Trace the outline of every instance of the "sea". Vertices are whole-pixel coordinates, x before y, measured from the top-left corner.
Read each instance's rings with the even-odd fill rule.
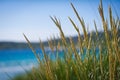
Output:
[[[37,67],[38,66],[38,62],[34,54],[31,49],[2,49],[4,50],[0,50],[0,80],[10,80],[12,79],[17,75],[25,73],[27,69],[28,71],[30,70],[34,67]],[[46,54],[50,55],[50,58],[54,60],[55,60],[55,56],[57,55],[52,55],[56,53],[55,50],[53,53],[50,49],[46,49]],[[36,53],[39,55],[40,59],[44,59],[43,58],[42,50],[40,49],[36,49]],[[63,57],[64,53],[63,55],[63,51],[59,51],[59,56]]]
[[[0,50],[0,80],[9,80],[13,78],[15,76],[19,74],[25,73],[25,70],[29,70],[36,66],[38,64],[37,61],[36,57],[34,55],[31,50],[32,49],[3,49],[5,50]],[[40,50],[36,50],[40,52],[42,51]]]
[[[31,49],[2,49],[4,50],[0,50],[0,80],[11,80],[16,76],[21,74],[25,74],[27,70],[28,71],[30,70],[34,67],[37,67],[38,66],[38,62],[37,59]],[[56,55],[57,56],[62,59],[63,57],[64,59],[64,51],[62,50],[58,51],[60,52],[56,51],[52,51],[48,48],[46,48],[45,51],[48,56],[49,54],[50,59],[54,60],[56,59]],[[36,52],[39,56],[40,60],[42,60],[44,56],[43,57],[42,51],[41,49],[37,49],[35,50]],[[99,54],[99,49],[96,49],[96,53],[98,57]],[[84,60],[85,55],[81,55]],[[84,50],[85,52],[83,53],[86,53],[86,50]],[[58,55],[55,54],[58,53]],[[79,51],[78,52],[79,54]]]

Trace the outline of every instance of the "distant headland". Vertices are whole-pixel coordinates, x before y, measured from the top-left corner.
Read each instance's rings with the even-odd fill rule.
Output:
[[[0,50],[5,49],[25,49],[29,48],[28,44],[25,42],[6,42],[2,41],[1,43],[0,41]],[[32,46],[35,48],[39,48],[40,47],[40,43],[38,42],[31,42]],[[99,32],[98,33],[99,38],[102,38],[104,41],[105,35],[104,37],[104,32],[101,31]],[[78,36],[72,36],[72,38],[75,44],[77,44],[78,40]],[[43,44],[45,47],[48,47],[48,41],[44,41]],[[54,40],[55,39],[51,40],[57,43],[62,40],[60,39],[56,39]],[[92,32],[93,34],[92,38],[94,39],[96,34],[95,32]],[[118,31],[118,37],[120,37],[120,28]],[[69,42],[69,37],[66,37],[67,42]],[[87,35],[90,36],[90,33]],[[82,37],[83,39],[83,35],[81,35]],[[108,32],[110,33],[110,31]],[[108,34],[110,35],[112,34]],[[95,39],[95,41],[96,41],[96,40]]]

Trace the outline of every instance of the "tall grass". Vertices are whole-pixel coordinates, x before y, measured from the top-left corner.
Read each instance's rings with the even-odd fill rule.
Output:
[[[120,25],[120,21],[118,17],[117,19],[112,16],[112,11],[110,5],[109,8],[109,19],[105,18],[104,16],[104,12],[102,2],[102,0],[101,0],[100,4],[98,8],[99,13],[101,18],[102,24],[102,28],[103,26],[105,39],[101,38],[100,37],[98,34],[97,25],[95,21],[94,20],[95,31],[96,29],[95,41],[93,38],[93,33],[90,34],[90,37],[86,29],[86,25],[83,18],[81,18],[72,3],[71,4],[71,5],[76,16],[82,27],[84,35],[84,37],[81,37],[81,35],[80,31],[78,27],[73,20],[69,17],[69,19],[71,23],[77,32],[78,34],[78,48],[71,37],[69,39],[70,42],[66,41],[65,35],[64,35],[60,21],[55,17],[51,17],[52,20],[58,28],[60,32],[61,40],[60,42],[55,42],[55,38],[51,40],[52,39],[48,40],[49,47],[51,48],[51,52],[52,51],[56,50],[56,53],[54,55],[58,55],[59,50],[63,48],[65,57],[63,58],[62,59],[57,56],[56,56],[56,60],[52,61],[48,55],[47,55],[45,51],[44,46],[40,40],[40,47],[44,56],[44,60],[43,58],[42,61],[35,51],[30,42],[24,34],[24,36],[33,52],[38,60],[39,64],[39,66],[36,70],[36,68],[33,68],[31,72],[29,72],[25,75],[15,77],[14,80],[120,80],[120,37],[118,36],[118,32]],[[97,57],[96,50],[97,49],[99,50],[99,54]],[[110,31],[109,32],[108,27],[110,27]],[[85,56],[83,59],[82,56],[85,55]],[[79,53],[78,51],[79,48]]]

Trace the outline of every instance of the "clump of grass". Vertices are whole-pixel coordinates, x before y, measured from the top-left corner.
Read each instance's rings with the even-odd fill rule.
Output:
[[[72,6],[74,13],[75,11],[76,16],[82,27],[84,35],[84,38],[81,37],[80,31],[73,20],[69,17],[69,19],[71,23],[77,32],[78,34],[78,42],[79,48],[77,48],[71,36],[69,39],[70,43],[67,42],[65,36],[63,32],[62,27],[59,20],[55,17],[51,17],[52,20],[58,28],[60,32],[61,40],[61,42],[56,43],[54,39],[52,40],[48,40],[49,46],[51,48],[51,52],[52,51],[56,50],[56,53],[53,55],[58,55],[60,53],[58,53],[61,47],[64,51],[64,56],[66,57],[62,58],[62,59],[57,56],[56,56],[56,60],[51,60],[45,51],[44,46],[40,40],[40,47],[44,56],[44,59],[41,60],[39,56],[36,53],[30,42],[24,34],[24,36],[33,52],[38,60],[39,64],[39,66],[37,69],[35,68],[30,72],[29,72],[24,76],[15,77],[14,80],[119,80],[120,78],[120,39],[118,35],[118,31],[120,26],[120,21],[119,19],[115,19],[112,15],[112,11],[110,6],[109,9],[109,23],[108,20],[104,16],[104,12],[102,2],[102,0],[101,1],[98,9],[101,17],[102,25],[100,26],[103,26],[105,39],[101,39],[98,34],[97,25],[95,21],[94,22],[96,33],[95,39],[94,41],[93,36],[92,32],[89,37],[88,32],[87,32],[84,20],[80,17],[77,11],[73,5],[72,3],[71,6]],[[99,55],[97,57],[96,51],[97,47],[99,51]],[[108,29],[109,25],[110,27],[110,32]],[[84,55],[84,58],[81,57]],[[79,53],[78,51],[79,49]]]

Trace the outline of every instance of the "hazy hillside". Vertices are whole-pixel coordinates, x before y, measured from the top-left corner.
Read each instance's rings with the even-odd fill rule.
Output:
[[[27,43],[24,43],[20,42],[22,43],[12,42],[0,42],[0,49],[20,49],[29,48],[29,47]],[[105,40],[104,33],[102,32],[98,32],[99,39],[104,40]],[[74,36],[72,37],[75,44],[77,44],[78,38],[78,36]],[[40,44],[38,43],[32,43],[33,47],[35,48],[39,48]],[[96,33],[94,31],[93,34],[92,38],[94,42],[96,42],[95,35],[96,37]],[[48,42],[46,40],[44,43],[43,41],[44,46],[48,46]],[[56,40],[51,40],[57,43],[61,40],[59,39],[54,39]],[[118,37],[120,37],[120,28],[118,32]],[[69,42],[69,38],[68,37],[66,38],[67,42]],[[111,35],[110,32],[109,30],[109,35]],[[90,36],[90,33],[87,35]],[[83,39],[83,35],[81,35],[82,37]],[[119,44],[120,44],[120,43],[119,42]]]

